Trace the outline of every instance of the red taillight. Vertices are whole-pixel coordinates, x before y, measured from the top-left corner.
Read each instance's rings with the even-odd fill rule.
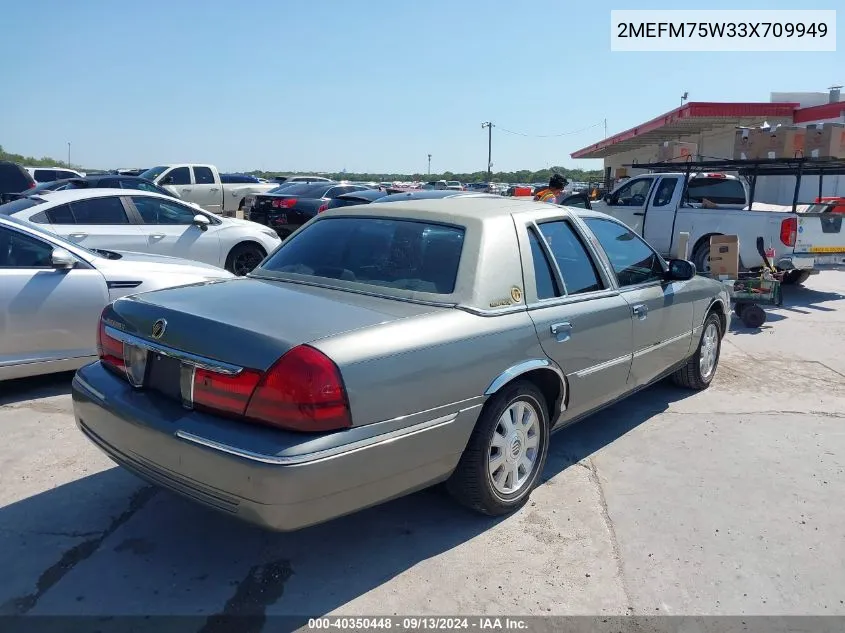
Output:
[[[102,362],[121,372],[125,371],[124,351],[122,342],[108,335],[105,322],[101,315],[98,329],[97,344],[98,356]]]
[[[797,218],[792,217],[785,219],[781,222],[780,239],[783,244],[790,247],[794,246],[796,242],[797,232]]]
[[[196,408],[203,408],[226,414],[243,415],[252,394],[261,377],[261,373],[253,370],[246,369],[235,375],[227,375],[200,368],[196,368],[194,375],[193,390],[193,401]]]
[[[246,409],[246,417],[262,423],[290,430],[313,432],[334,430],[351,426],[350,413],[345,391],[339,369],[328,357],[312,347],[302,345],[292,349],[282,356],[264,375],[258,384]]]
[[[273,200],[272,205],[273,208],[290,208],[294,207],[296,203],[296,199],[292,198],[287,199],[279,199]]]
[[[324,203],[318,208],[317,212],[320,213],[321,213],[328,210],[329,206],[329,204],[328,203]]]

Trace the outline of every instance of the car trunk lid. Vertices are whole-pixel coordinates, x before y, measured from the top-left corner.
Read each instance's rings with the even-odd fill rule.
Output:
[[[154,345],[241,367],[265,370],[292,347],[339,334],[441,309],[437,307],[325,288],[272,280],[240,278],[191,285],[154,291],[118,300],[113,306],[109,319],[120,330]],[[156,338],[152,335],[156,322],[164,322],[164,331]]]

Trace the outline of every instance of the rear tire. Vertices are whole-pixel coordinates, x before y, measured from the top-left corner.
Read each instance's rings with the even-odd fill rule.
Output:
[[[721,321],[718,315],[714,313],[710,313],[705,320],[702,329],[702,333],[697,350],[684,366],[672,375],[672,379],[675,384],[682,387],[695,390],[702,390],[709,387],[716,373],[720,356],[722,333]]]
[[[711,272],[710,259],[710,247],[709,240],[700,242],[693,251],[692,256],[692,260],[695,265],[698,272],[705,275],[709,275]]]
[[[782,284],[790,285],[800,285],[807,281],[811,275],[808,271],[796,270],[792,270],[784,272]]]
[[[248,242],[236,245],[230,252],[226,260],[225,269],[238,276],[243,276],[250,272],[266,257],[266,252],[258,244]]]
[[[764,310],[759,305],[749,305],[742,311],[741,319],[744,325],[749,328],[756,329],[762,326],[767,321],[767,316]]]
[[[503,388],[486,403],[457,467],[445,486],[453,498],[463,505],[479,513],[496,516],[513,512],[525,504],[539,480],[547,459],[549,439],[549,416],[543,395],[533,383],[519,380]]]

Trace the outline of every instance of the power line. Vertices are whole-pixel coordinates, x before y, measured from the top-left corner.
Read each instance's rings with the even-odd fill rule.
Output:
[[[605,125],[605,121],[603,121],[578,130],[556,134],[546,134],[540,135],[528,134],[511,130],[497,126],[500,131],[524,137],[539,138],[550,138],[567,136],[576,134],[596,128]]]

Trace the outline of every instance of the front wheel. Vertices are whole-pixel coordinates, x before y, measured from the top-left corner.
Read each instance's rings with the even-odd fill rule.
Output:
[[[242,243],[233,248],[228,257],[226,263],[225,268],[237,276],[244,276],[253,270],[266,257],[266,253],[261,247],[256,244],[250,243]]]
[[[494,516],[510,513],[523,505],[538,482],[546,461],[549,438],[549,417],[544,397],[532,383],[518,380],[497,393],[485,406],[456,469],[447,483],[448,492],[461,504],[480,513]]]
[[[703,325],[701,337],[697,350],[684,366],[672,375],[673,382],[678,385],[689,389],[702,390],[709,387],[715,375],[719,360],[721,345],[721,320],[717,314],[711,312],[706,319]]]

